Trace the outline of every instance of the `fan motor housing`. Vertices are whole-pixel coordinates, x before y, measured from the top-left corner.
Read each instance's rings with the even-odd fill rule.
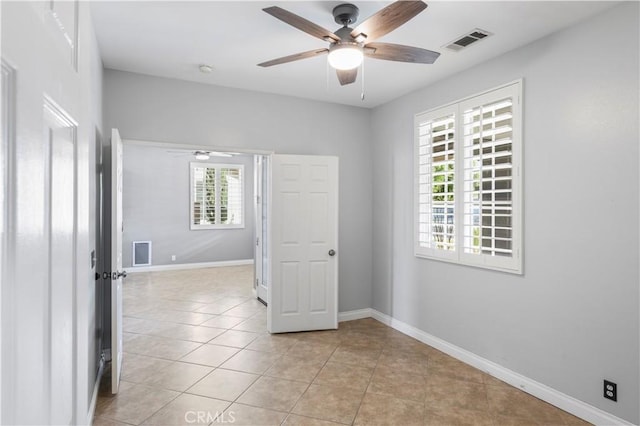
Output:
[[[356,22],[359,15],[359,11],[358,7],[352,4],[346,3],[336,6],[333,10],[333,14],[335,22],[343,26],[347,26]]]

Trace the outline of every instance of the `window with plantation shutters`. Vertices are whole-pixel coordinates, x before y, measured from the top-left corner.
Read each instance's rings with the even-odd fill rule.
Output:
[[[191,206],[190,229],[244,228],[244,170],[243,165],[223,164],[191,163]]]
[[[521,80],[503,87],[415,116],[415,197],[416,211],[415,252],[417,256],[518,273],[522,271],[521,204]]]

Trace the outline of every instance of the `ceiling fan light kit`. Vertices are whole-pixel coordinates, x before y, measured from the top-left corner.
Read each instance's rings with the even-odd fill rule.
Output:
[[[440,53],[420,48],[373,41],[389,33],[413,18],[428,7],[422,0],[399,0],[380,10],[353,29],[348,26],[355,23],[360,11],[355,5],[347,3],[336,6],[333,10],[334,20],[343,27],[333,32],[275,5],[262,10],[288,24],[310,35],[330,43],[329,48],[317,49],[283,57],[258,64],[263,67],[268,67],[326,54],[328,54],[328,64],[336,70],[339,83],[345,85],[355,82],[357,77],[357,67],[361,65],[365,56],[372,58],[400,62],[431,64],[439,57]]]
[[[196,151],[195,154],[195,159],[198,160],[208,160],[210,157],[208,152],[202,151]]]
[[[340,44],[336,43],[329,48],[328,61],[330,66],[337,70],[349,70],[359,67],[363,61],[364,56],[362,47],[356,44],[344,43]]]

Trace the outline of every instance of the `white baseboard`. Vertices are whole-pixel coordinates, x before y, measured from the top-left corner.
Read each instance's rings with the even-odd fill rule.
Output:
[[[88,417],[87,421],[82,424],[92,425],[95,413],[99,391],[100,384],[104,370],[105,365],[105,361],[101,357],[100,361],[99,368],[95,383],[91,400],[89,407]]]
[[[341,312],[338,313],[338,322],[341,322],[354,320],[368,318],[372,317],[372,308],[361,309],[357,310]]]
[[[453,357],[536,397],[589,422],[598,425],[627,425],[632,426],[633,424],[627,421],[556,390],[461,348],[371,308],[371,317],[397,330],[445,353]]]
[[[248,265],[255,263],[253,259],[243,259],[241,260],[221,261],[211,262],[193,263],[179,264],[159,265],[145,266],[127,267],[127,273],[153,272],[162,271],[195,269],[217,267]]]

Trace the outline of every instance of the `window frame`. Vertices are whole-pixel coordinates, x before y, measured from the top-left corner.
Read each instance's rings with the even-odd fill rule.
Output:
[[[523,125],[522,106],[523,80],[519,79],[514,81],[415,115],[414,122],[414,255],[418,257],[516,274],[523,274],[523,199],[522,195],[523,167],[522,156],[523,146],[522,129]],[[507,98],[512,97],[512,136],[511,149],[512,161],[511,194],[512,200],[511,229],[512,257],[504,257],[481,254],[465,253],[463,248],[464,240],[464,150],[464,110]],[[454,238],[454,251],[420,246],[420,128],[423,123],[443,117],[455,113],[454,124]]]
[[[189,197],[190,201],[189,206],[189,221],[190,230],[205,230],[242,229],[246,227],[245,220],[245,203],[246,199],[245,182],[245,172],[243,164],[216,163],[190,162],[189,167]],[[194,172],[196,168],[216,169],[215,177],[217,181],[220,169],[236,169],[240,170],[241,182],[241,224],[194,224],[195,214],[194,207],[195,203]],[[215,199],[215,206],[220,205],[220,192],[216,188]]]

